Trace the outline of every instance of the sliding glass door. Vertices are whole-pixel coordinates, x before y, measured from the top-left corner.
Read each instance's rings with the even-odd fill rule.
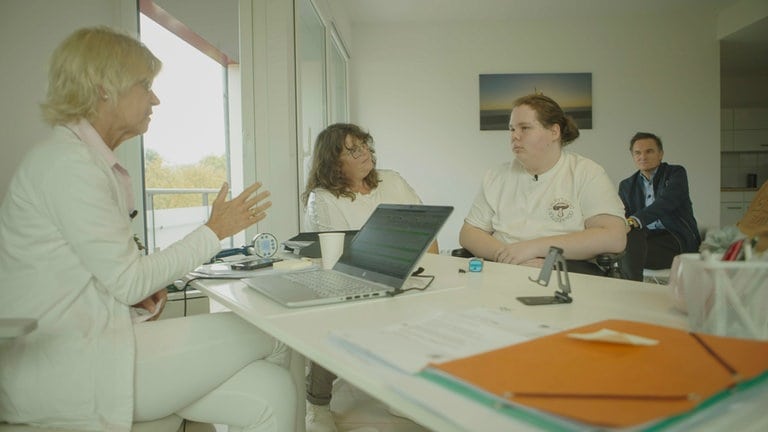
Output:
[[[310,168],[314,141],[319,133],[331,123],[348,121],[347,70],[349,55],[338,32],[332,22],[328,24],[311,0],[295,0],[295,9],[297,115],[299,196],[305,192],[306,178]],[[303,216],[300,221],[302,232],[304,229]],[[303,213],[303,202],[299,207]]]

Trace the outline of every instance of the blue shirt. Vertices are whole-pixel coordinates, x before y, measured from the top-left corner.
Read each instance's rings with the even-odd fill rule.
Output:
[[[651,205],[655,201],[655,196],[653,188],[653,179],[658,169],[658,166],[652,173],[649,179],[641,174],[640,177],[642,179],[643,191],[644,189],[645,205],[646,207]],[[659,219],[650,223],[646,226],[650,230],[665,229],[665,228]]]

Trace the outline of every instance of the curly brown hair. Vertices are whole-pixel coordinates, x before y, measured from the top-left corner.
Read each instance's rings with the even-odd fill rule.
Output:
[[[350,189],[349,180],[344,177],[341,169],[342,165],[341,158],[342,153],[346,151],[345,142],[347,136],[353,136],[369,147],[373,164],[373,168],[363,181],[371,189],[375,189],[380,181],[378,173],[375,167],[376,163],[375,151],[373,147],[373,137],[357,125],[345,123],[337,123],[329,126],[317,136],[313,152],[312,165],[308,174],[306,187],[302,195],[302,202],[306,206],[311,192],[317,188],[322,188],[327,190],[337,197],[343,196],[355,200],[355,195]]]

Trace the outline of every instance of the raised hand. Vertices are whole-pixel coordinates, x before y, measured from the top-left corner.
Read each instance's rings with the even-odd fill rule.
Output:
[[[271,193],[266,190],[256,193],[261,188],[262,184],[257,182],[247,188],[239,195],[231,200],[225,200],[229,190],[229,185],[225,182],[222,186],[216,198],[213,203],[210,217],[206,224],[217,236],[220,240],[229,237],[266,218],[266,210],[272,205],[271,201],[264,201]]]

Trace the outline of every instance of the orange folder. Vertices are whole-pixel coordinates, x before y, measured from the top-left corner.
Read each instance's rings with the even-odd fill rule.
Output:
[[[459,381],[508,401],[592,425],[618,428],[641,425],[690,411],[706,400],[725,390],[750,380],[768,378],[768,342],[689,333],[683,330],[632,321],[607,320],[458,360],[429,366]],[[605,328],[657,340],[655,346],[639,346],[580,340],[567,337],[567,333],[590,333]]]

